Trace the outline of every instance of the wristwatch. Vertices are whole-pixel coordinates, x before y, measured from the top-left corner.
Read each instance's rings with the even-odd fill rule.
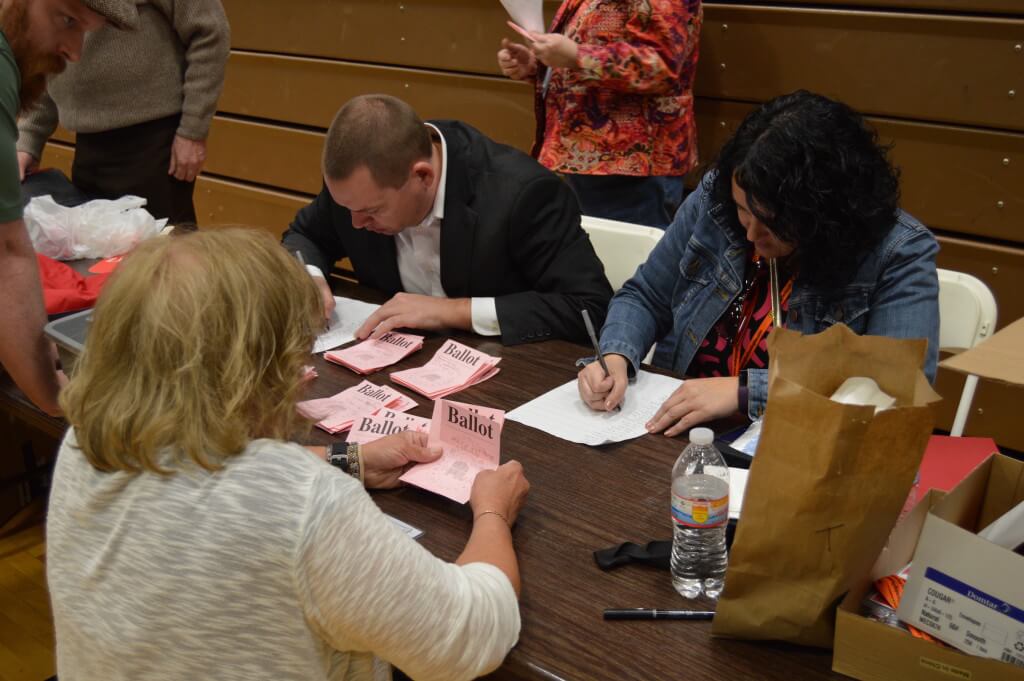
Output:
[[[344,472],[362,481],[362,470],[360,452],[360,445],[341,442],[335,442],[328,445],[326,460],[329,464],[338,468]]]

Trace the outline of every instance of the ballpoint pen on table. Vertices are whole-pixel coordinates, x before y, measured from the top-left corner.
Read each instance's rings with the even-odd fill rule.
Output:
[[[660,619],[683,620],[710,620],[715,615],[714,611],[685,610],[669,610],[638,608],[617,609],[604,609],[603,618],[607,620],[649,620]]]
[[[589,313],[587,309],[582,309],[581,311],[587,332],[593,345],[598,361],[607,377],[611,375],[602,352],[601,352],[595,329],[590,318]],[[620,404],[616,406],[616,410],[621,410],[621,400]]]

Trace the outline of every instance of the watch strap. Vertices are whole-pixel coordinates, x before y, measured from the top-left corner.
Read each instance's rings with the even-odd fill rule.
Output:
[[[356,444],[341,442],[336,442],[328,445],[326,460],[329,464],[338,468],[344,472],[362,481],[363,476],[360,445]]]

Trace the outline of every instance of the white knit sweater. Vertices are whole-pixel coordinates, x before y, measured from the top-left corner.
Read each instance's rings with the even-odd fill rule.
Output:
[[[507,577],[495,567],[481,562],[461,567],[439,560],[395,527],[355,480],[330,467],[297,445],[258,439],[216,474],[192,466],[171,476],[100,472],[91,466],[77,447],[71,430],[59,452],[47,524],[47,571],[56,629],[58,673],[62,681],[81,679],[130,680],[208,679],[249,681],[390,678],[389,661],[416,679],[465,680],[495,669],[517,640],[520,622],[515,593]]]

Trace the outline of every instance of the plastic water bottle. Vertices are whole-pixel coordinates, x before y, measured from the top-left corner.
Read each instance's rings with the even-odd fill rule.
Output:
[[[714,432],[707,428],[695,428],[689,432],[690,443],[682,452],[674,466],[672,476],[672,513],[674,528],[671,568],[673,586],[685,598],[696,598],[702,592],[710,598],[717,598],[722,591],[727,564],[726,529],[729,501],[729,475],[726,463],[721,454],[713,445]]]

